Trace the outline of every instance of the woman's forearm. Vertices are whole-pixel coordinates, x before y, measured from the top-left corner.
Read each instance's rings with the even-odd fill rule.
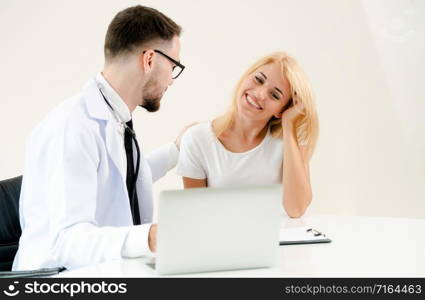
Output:
[[[301,217],[311,202],[312,194],[309,176],[308,162],[306,157],[304,157],[301,151],[296,138],[295,131],[291,126],[285,126],[284,128],[283,139],[284,143],[282,185],[283,183],[283,205],[287,213],[291,217]]]
[[[208,187],[207,179],[195,179],[187,177],[182,177],[183,183],[185,189],[192,188]]]

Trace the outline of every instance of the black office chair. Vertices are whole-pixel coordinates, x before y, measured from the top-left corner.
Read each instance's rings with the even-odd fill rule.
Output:
[[[0,181],[0,271],[10,271],[12,266],[13,261],[18,248],[19,240],[21,233],[21,229],[19,221],[19,200],[22,181],[22,176],[18,176],[10,179]]]
[[[33,270],[17,271],[11,271],[14,258],[18,249],[19,241],[21,234],[21,229],[19,219],[19,202],[22,179],[22,175],[17,177],[1,181],[0,182],[0,278],[43,277],[47,277],[56,274],[66,269],[62,267],[56,268],[45,268]]]

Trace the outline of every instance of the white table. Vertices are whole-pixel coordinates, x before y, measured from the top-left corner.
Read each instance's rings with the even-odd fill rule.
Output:
[[[332,239],[332,243],[326,244],[317,244],[280,246],[278,260],[276,266],[272,268],[255,269],[234,271],[202,273],[179,275],[183,277],[425,277],[425,219],[390,218],[374,217],[324,216],[313,216],[300,219],[285,219],[282,225],[286,227],[308,225],[323,232]],[[145,263],[151,260],[145,258],[125,259],[105,262],[100,264],[60,273],[57,277],[156,277],[153,269]]]

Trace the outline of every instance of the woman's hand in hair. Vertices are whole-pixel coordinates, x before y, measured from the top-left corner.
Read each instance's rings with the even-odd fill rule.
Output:
[[[281,118],[282,120],[282,126],[285,128],[292,127],[298,119],[304,115],[305,115],[305,112],[304,107],[302,102],[295,100],[294,102],[295,104],[290,106],[289,108],[284,111]]]

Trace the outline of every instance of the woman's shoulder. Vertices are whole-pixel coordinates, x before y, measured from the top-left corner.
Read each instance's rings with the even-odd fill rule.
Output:
[[[201,122],[191,127],[186,131],[185,135],[187,135],[193,138],[201,138],[206,136],[206,135],[211,133],[211,122],[209,121],[205,122]]]
[[[190,143],[201,144],[207,144],[211,141],[211,137],[213,137],[213,134],[210,121],[205,121],[207,122],[202,122],[195,125],[189,128],[185,133],[183,137],[186,141],[190,141]]]
[[[211,122],[209,121],[202,121],[204,122],[199,122],[199,123],[189,128],[192,134],[204,134],[211,131]]]

